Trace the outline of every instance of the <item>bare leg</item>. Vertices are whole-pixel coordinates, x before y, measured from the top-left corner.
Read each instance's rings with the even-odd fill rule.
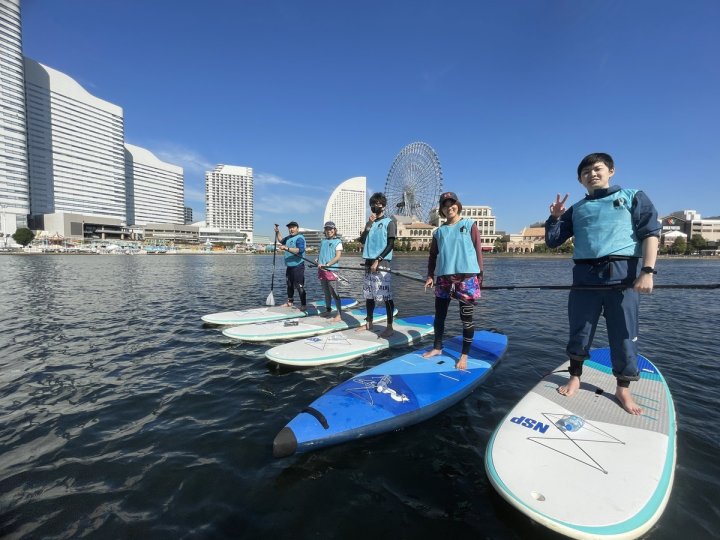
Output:
[[[641,415],[643,411],[641,407],[636,404],[632,396],[628,387],[622,387],[618,386],[615,395],[623,409],[630,414],[635,415]]]
[[[442,349],[436,349],[434,348],[429,351],[425,352],[422,356],[424,357],[422,358],[429,358],[440,355],[443,353]]]
[[[571,397],[576,394],[580,387],[580,377],[573,375],[569,379],[568,383],[562,386],[558,387],[557,391],[562,395],[569,397]]]

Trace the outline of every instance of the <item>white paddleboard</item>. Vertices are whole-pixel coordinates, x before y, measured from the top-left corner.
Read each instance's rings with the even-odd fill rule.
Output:
[[[615,399],[616,379],[612,376],[609,349],[592,350],[590,359],[584,363],[581,390],[571,398],[559,395],[556,389],[567,381],[568,373],[553,373],[546,376],[511,410],[492,435],[486,451],[485,464],[490,481],[502,497],[518,510],[544,526],[572,538],[587,539],[631,539],[642,535],[656,523],[665,508],[672,488],[676,458],[676,419],[673,401],[665,379],[651,362],[642,356],[637,357],[642,380],[631,383],[630,389],[637,404],[643,408],[643,415],[636,416],[626,413]],[[585,421],[578,431],[563,431],[555,424],[566,415],[577,415]],[[557,370],[569,367],[568,361]]]
[[[203,316],[202,321],[208,324],[221,325],[230,325],[234,326],[274,320],[282,320],[286,319],[317,315],[325,311],[325,302],[322,300],[309,303],[306,311],[301,311],[296,307],[268,306],[239,310],[215,313]],[[349,309],[355,307],[359,302],[353,298],[341,297],[341,307]]]
[[[289,340],[318,335],[351,328],[356,328],[364,324],[367,311],[363,308],[343,311],[341,322],[333,322],[332,318],[317,316],[276,321],[262,322],[233,327],[223,330],[224,335],[231,338],[249,342],[264,342],[278,340]],[[387,318],[385,308],[374,308],[374,322],[384,322]]]
[[[368,354],[374,353],[392,347],[404,346],[418,341],[424,336],[433,333],[433,316],[417,316],[415,317],[394,319],[393,326],[394,332],[389,338],[383,338],[378,335],[385,329],[382,325],[370,331],[363,331],[359,332],[355,329],[310,337],[276,346],[266,351],[265,357],[280,364],[299,366],[315,366],[340,363]]]

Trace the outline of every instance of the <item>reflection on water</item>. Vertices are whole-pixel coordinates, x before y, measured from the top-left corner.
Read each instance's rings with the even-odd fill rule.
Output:
[[[565,291],[529,290],[485,291],[476,318],[478,327],[494,327],[510,335],[508,353],[487,383],[460,404],[426,422],[400,432],[283,460],[271,458],[271,441],[283,425],[314,398],[353,375],[396,354],[388,351],[340,366],[288,371],[264,361],[265,346],[236,343],[199,321],[205,313],[263,305],[270,291],[271,256],[0,256],[0,351],[0,535],[12,538],[133,538],[242,538],[272,537],[364,538],[378,533],[378,523],[384,536],[415,538],[442,536],[502,538],[554,537],[520,517],[495,495],[483,470],[484,448],[494,427],[541,375],[562,361],[567,329]],[[717,410],[719,380],[716,351],[720,290],[658,290],[642,300],[641,350],[661,368],[673,391],[679,418],[678,468],[671,503],[650,538],[674,538],[679,530],[699,538],[712,536],[720,524],[713,496],[720,484],[720,467],[715,459],[720,438],[706,420]],[[568,259],[488,258],[485,285],[568,284],[571,265]],[[720,282],[720,261],[662,260],[656,283]],[[403,316],[431,313],[434,299],[419,282],[394,277],[395,302]],[[397,268],[425,275],[425,258],[404,257],[395,262]],[[273,291],[276,301],[285,297],[284,268],[278,263]],[[345,270],[349,294],[361,292],[361,271]],[[309,298],[322,297],[312,269],[306,270]],[[459,317],[450,309],[447,335],[461,333]],[[595,345],[606,345],[606,335],[601,325]],[[345,258],[342,265],[354,267],[360,260]]]

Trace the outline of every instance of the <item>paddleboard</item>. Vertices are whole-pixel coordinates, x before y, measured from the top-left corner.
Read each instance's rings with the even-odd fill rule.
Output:
[[[233,327],[223,330],[224,335],[231,338],[249,342],[262,342],[278,340],[289,340],[313,336],[351,328],[356,328],[365,323],[366,312],[365,308],[343,311],[341,322],[333,322],[331,318],[316,316],[306,317],[302,319],[296,318],[286,320],[262,322]],[[374,322],[381,322],[387,319],[385,308],[374,308]]]
[[[273,453],[276,458],[395,430],[420,422],[439,413],[464,398],[488,377],[507,348],[507,336],[487,331],[476,331],[468,359],[468,368],[462,371],[454,368],[462,346],[462,335],[445,341],[442,355],[426,359],[421,356],[428,348],[400,356],[363,372],[329,391],[313,402],[282,429],[273,441]]]
[[[315,366],[340,363],[368,354],[374,353],[388,348],[408,345],[419,341],[423,336],[433,333],[433,316],[418,316],[414,317],[394,319],[393,324],[394,333],[389,338],[383,338],[378,335],[386,328],[382,326],[374,326],[373,331],[364,331],[350,330],[306,338],[277,346],[270,349],[265,353],[266,358],[277,363],[296,366]]]
[[[232,325],[234,326],[274,320],[279,320],[318,315],[325,311],[325,300],[308,303],[306,312],[301,311],[296,307],[268,306],[248,309],[215,313],[203,316],[201,319],[205,323],[217,325]],[[341,297],[341,306],[348,309],[355,307],[358,303],[356,299],[345,297]],[[335,305],[333,300],[332,304],[333,310]]]
[[[518,510],[544,526],[567,536],[580,539],[631,539],[644,534],[658,520],[666,505],[672,488],[676,457],[676,420],[673,401],[667,384],[657,367],[644,357],[637,359],[642,378],[630,386],[634,399],[644,410],[643,415],[635,416],[624,411],[614,397],[616,381],[612,374],[609,348],[593,350],[584,365],[580,392],[570,398],[558,394],[557,389],[567,381],[567,373],[548,374],[511,410],[492,435],[486,451],[485,464],[490,481],[502,497]],[[583,419],[584,423],[578,430],[563,431],[555,424],[568,415],[575,415]],[[558,370],[569,367],[567,361]]]

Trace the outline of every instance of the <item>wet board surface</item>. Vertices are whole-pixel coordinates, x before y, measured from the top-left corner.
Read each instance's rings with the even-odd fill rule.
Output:
[[[487,448],[485,462],[488,477],[501,496],[517,509],[542,525],[573,538],[638,538],[658,520],[666,505],[672,488],[676,456],[676,419],[673,401],[667,383],[657,368],[645,356],[637,358],[642,379],[629,385],[634,399],[643,409],[643,414],[638,416],[626,413],[615,399],[616,379],[612,374],[609,349],[595,349],[584,365],[580,392],[570,398],[560,395],[556,389],[567,382],[568,373],[548,374],[511,410],[492,435]],[[563,431],[554,424],[565,415],[577,415],[585,421],[578,431]],[[568,361],[557,369],[567,369]]]
[[[306,312],[301,311],[296,307],[266,306],[241,310],[222,312],[205,315],[200,319],[207,324],[222,325],[237,325],[250,324],[258,322],[296,318],[318,315],[325,311],[325,304],[324,300],[308,303]],[[352,298],[342,297],[341,304],[343,308],[352,308],[358,305],[358,301]],[[332,304],[334,310],[334,301]]]
[[[385,329],[385,325],[374,325],[373,331],[358,331],[354,329],[306,338],[277,346],[270,349],[265,353],[266,358],[280,364],[299,366],[317,366],[342,363],[361,356],[394,347],[404,346],[419,341],[422,337],[433,333],[433,316],[426,315],[413,317],[394,319],[393,326],[394,332],[388,339],[378,336]]]
[[[273,452],[276,457],[282,457],[360,438],[395,430],[425,420],[446,409],[464,398],[488,377],[507,348],[507,336],[487,331],[476,331],[468,360],[468,370],[458,370],[455,366],[462,344],[462,336],[445,340],[442,355],[426,359],[421,356],[429,347],[397,357],[363,372],[325,393],[291,421],[278,434],[273,444]]]
[[[223,330],[223,335],[231,338],[249,342],[263,342],[279,340],[289,340],[313,336],[358,327],[365,323],[366,310],[363,308],[343,311],[341,322],[335,322],[330,318],[319,316],[313,316],[276,321],[260,322],[230,328]],[[385,308],[374,308],[374,322],[381,322],[387,319]]]

